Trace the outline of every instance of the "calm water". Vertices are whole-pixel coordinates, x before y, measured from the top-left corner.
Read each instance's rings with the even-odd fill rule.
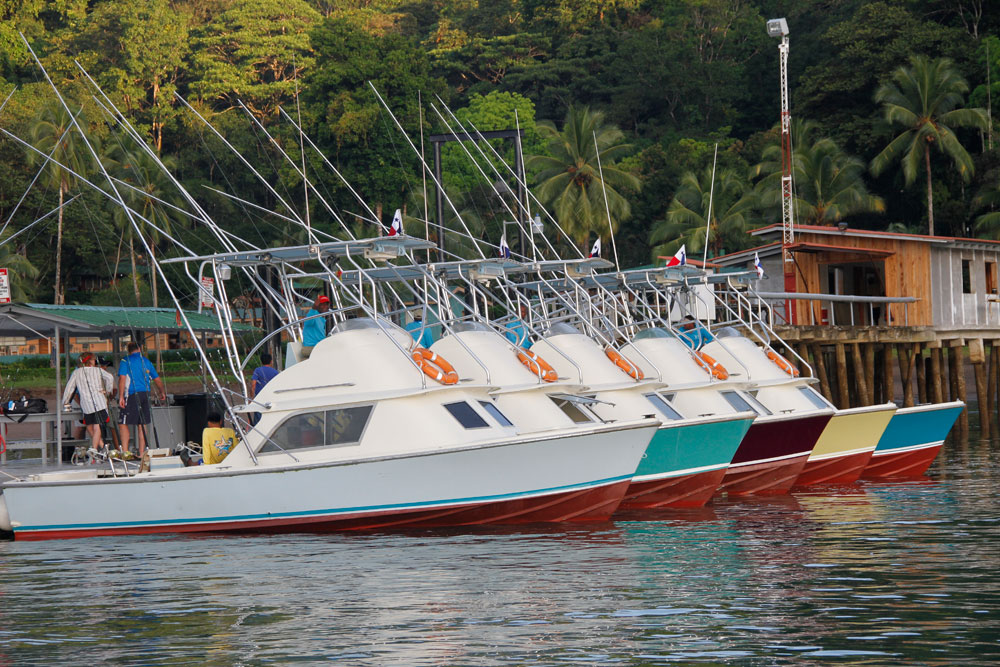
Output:
[[[926,480],[829,489],[767,501],[716,503],[704,511],[580,527],[307,536],[101,538],[45,543],[0,542],[0,664],[113,663],[138,664],[247,664],[336,661],[350,665],[637,664],[684,663],[757,665],[862,664],[999,664],[1000,655],[1000,443],[975,440],[949,443]]]

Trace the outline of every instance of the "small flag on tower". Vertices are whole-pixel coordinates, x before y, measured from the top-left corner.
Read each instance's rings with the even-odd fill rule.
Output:
[[[601,258],[601,239],[602,238],[598,237],[595,242],[590,253],[589,258]]]
[[[686,258],[686,244],[684,244],[667,263],[666,266],[669,267],[684,265],[687,263]]]
[[[755,252],[754,259],[754,268],[755,268],[759,278],[764,278],[765,274],[759,257],[758,252]]]
[[[505,259],[509,259],[511,255],[510,249],[504,233],[501,238],[500,242],[499,253],[499,257]]]
[[[401,209],[396,209],[388,234],[390,237],[404,234],[403,233]]]

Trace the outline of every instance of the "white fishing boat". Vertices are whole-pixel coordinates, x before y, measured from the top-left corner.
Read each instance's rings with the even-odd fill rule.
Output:
[[[311,531],[607,519],[618,506],[658,421],[651,419],[622,423],[567,424],[565,428],[525,433],[495,405],[486,386],[473,382],[442,384],[429,379],[410,356],[414,342],[408,333],[387,322],[363,317],[347,321],[314,349],[311,357],[280,373],[245,411],[261,411],[261,421],[221,464],[158,469],[123,476],[100,475],[96,470],[45,473],[3,484],[0,499],[0,528],[28,540],[146,533],[210,531]]]

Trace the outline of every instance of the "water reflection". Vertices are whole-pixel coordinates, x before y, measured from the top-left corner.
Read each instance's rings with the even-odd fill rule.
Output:
[[[976,437],[948,443],[926,479],[811,489],[788,497],[715,503],[703,511],[628,515],[614,522],[584,526],[323,535],[100,538],[52,543],[0,543],[0,663],[113,662],[152,664],[182,662],[217,664],[332,660],[361,665],[625,663],[792,664],[996,664],[1000,659],[1000,586],[995,578],[1000,562],[1000,509],[995,489],[1000,478],[1000,446]]]

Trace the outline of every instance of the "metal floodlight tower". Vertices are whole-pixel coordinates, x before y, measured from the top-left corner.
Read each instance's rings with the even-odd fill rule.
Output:
[[[792,190],[792,151],[787,66],[789,50],[789,31],[786,19],[780,18],[767,21],[767,29],[769,36],[782,39],[779,45],[781,111],[781,133],[782,167],[781,187],[782,191],[782,250],[785,280],[785,291],[795,291],[795,280],[792,257],[789,248],[794,241],[794,216]],[[789,300],[786,304],[786,319],[790,324],[794,318],[791,302]]]

